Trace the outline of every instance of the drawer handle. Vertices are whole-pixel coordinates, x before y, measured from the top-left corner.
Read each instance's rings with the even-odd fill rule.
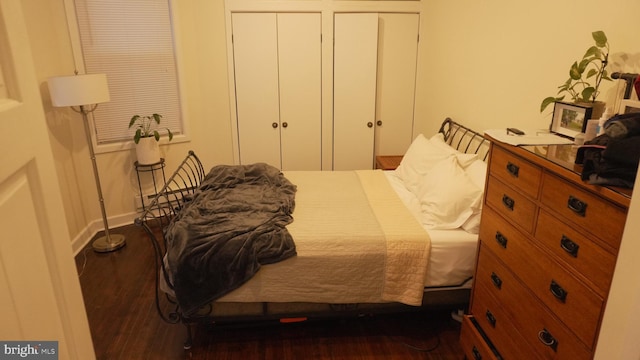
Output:
[[[501,289],[502,281],[500,277],[496,274],[493,272],[492,272],[490,277],[493,284],[497,289]]]
[[[564,235],[563,234],[560,243],[561,248],[569,254],[574,257],[577,258],[578,255],[579,245],[572,241],[571,239]]]
[[[582,201],[575,197],[570,195],[568,199],[567,205],[569,209],[576,213],[578,215],[583,217],[586,216],[586,209],[588,204]]]
[[[545,345],[552,348],[555,351],[557,351],[558,341],[551,335],[547,329],[542,329],[544,330],[539,331],[538,336],[539,340]]]
[[[486,318],[490,324],[491,326],[495,328],[496,324],[496,319],[492,313],[488,310],[487,310],[485,314]]]
[[[506,249],[507,245],[508,239],[498,231],[497,230],[495,237],[496,240],[501,247]]]
[[[517,178],[519,174],[519,167],[516,165],[510,162],[508,162],[506,166],[507,171],[513,176]]]
[[[566,300],[568,294],[566,290],[565,290],[557,283],[553,280],[552,279],[550,286],[550,290],[553,295],[558,299],[564,303]]]
[[[511,198],[505,194],[504,194],[502,198],[502,202],[504,206],[508,209],[512,211],[514,210],[514,207],[515,201]]]
[[[474,346],[473,345],[472,352],[473,356],[475,360],[481,360],[482,358],[482,357],[478,349]]]

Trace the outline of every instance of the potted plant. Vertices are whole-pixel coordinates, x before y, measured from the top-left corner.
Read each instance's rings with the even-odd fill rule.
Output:
[[[592,118],[599,118],[604,110],[604,102],[595,102],[599,94],[599,87],[602,80],[612,81],[606,69],[608,64],[609,46],[607,38],[603,31],[596,31],[591,33],[596,45],[588,48],[580,62],[574,62],[571,66],[569,72],[569,79],[558,88],[558,96],[554,97],[548,97],[543,100],[540,107],[540,112],[544,111],[548,105],[557,101],[563,101],[568,95],[570,100],[576,103],[590,103],[593,107]]]
[[[155,113],[154,114],[145,116],[135,115],[131,118],[129,125],[129,129],[135,127],[136,131],[133,138],[136,145],[136,154],[139,164],[146,165],[160,162],[160,152],[158,142],[160,139],[160,133],[157,128],[161,121],[162,115]],[[173,134],[169,128],[165,128],[170,142],[173,138]]]

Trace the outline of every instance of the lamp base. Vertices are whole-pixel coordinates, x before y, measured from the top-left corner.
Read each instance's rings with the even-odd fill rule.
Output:
[[[105,235],[95,240],[92,244],[93,250],[97,252],[111,252],[119,249],[123,247],[126,243],[124,235],[118,234],[110,234],[109,240]]]

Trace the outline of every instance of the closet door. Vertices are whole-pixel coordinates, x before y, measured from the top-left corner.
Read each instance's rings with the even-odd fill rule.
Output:
[[[334,170],[369,169],[373,168],[374,125],[375,119],[377,51],[378,39],[378,13],[339,13],[334,15],[334,137],[333,166]]]
[[[279,82],[282,170],[321,170],[321,15],[317,13],[282,13],[277,15],[278,37]]]
[[[240,162],[246,164],[257,162],[265,162],[277,167],[281,167],[280,146],[280,124],[278,80],[278,54],[276,13],[233,13],[232,18],[233,41],[237,121],[238,127]]]
[[[400,13],[396,14],[385,13],[379,15],[378,70],[377,85],[375,155],[401,155],[405,153],[413,139],[413,129],[416,75],[419,23],[419,14]]]

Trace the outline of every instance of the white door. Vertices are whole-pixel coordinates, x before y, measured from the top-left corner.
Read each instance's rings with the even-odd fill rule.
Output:
[[[247,164],[257,162],[265,162],[279,168],[281,167],[278,74],[277,34],[276,13],[233,13],[232,17],[236,104],[240,159],[241,164]]]
[[[333,166],[334,170],[373,169],[374,132],[375,114],[378,30],[378,13],[339,13],[334,15],[334,133]]]
[[[20,0],[0,0],[0,70],[4,83],[0,86],[0,127],[2,141],[0,147],[0,230],[0,320],[0,340],[59,341],[59,359],[91,359],[95,357],[69,237],[42,106],[42,101],[34,71]]]
[[[419,14],[385,13],[379,15],[378,71],[377,86],[375,155],[401,155],[405,153],[413,139],[414,106],[419,26]]]
[[[320,13],[283,13],[277,15],[278,37],[279,81],[282,170],[321,170],[321,19]]]

